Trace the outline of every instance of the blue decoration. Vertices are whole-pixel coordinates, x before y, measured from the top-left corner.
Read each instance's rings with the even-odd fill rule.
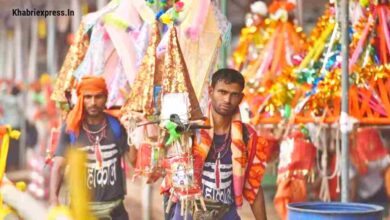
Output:
[[[162,9],[161,10],[157,12],[156,16],[156,20],[159,20],[161,16],[166,12],[164,11],[166,10]]]

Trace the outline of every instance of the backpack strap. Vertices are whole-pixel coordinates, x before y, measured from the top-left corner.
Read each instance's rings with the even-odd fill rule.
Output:
[[[122,134],[122,131],[121,126],[118,120],[112,116],[108,115],[107,114],[107,118],[114,135],[116,139],[117,139],[121,138]]]
[[[248,125],[244,123],[243,124],[243,140],[245,144],[247,151],[247,156],[248,160],[247,169],[245,175],[246,176],[248,176],[249,169],[252,167],[254,156],[255,158],[256,151],[255,146],[248,146],[251,133],[256,132],[255,130]],[[253,145],[254,143],[252,142],[251,144]]]
[[[249,139],[249,129],[247,124],[243,123],[242,130],[243,136],[243,140],[246,147],[247,147]]]
[[[76,144],[77,138],[74,132],[72,132],[68,133],[68,134],[70,142],[71,145],[74,146]]]
[[[120,122],[114,117],[110,115],[107,115],[107,118],[110,126],[116,139],[115,143],[116,142],[117,144],[122,135],[122,131]],[[123,184],[122,182],[123,189],[125,193],[125,195],[127,190],[126,185],[126,174],[125,169],[123,166],[122,173],[122,177]],[[119,152],[122,156],[121,157],[121,165],[124,165],[125,157],[123,150],[120,146],[119,148],[118,146]]]

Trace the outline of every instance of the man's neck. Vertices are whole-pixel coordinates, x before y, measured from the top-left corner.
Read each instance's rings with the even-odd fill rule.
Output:
[[[105,114],[103,114],[105,113],[101,114],[97,116],[93,117],[89,116],[86,117],[86,120],[87,124],[92,125],[98,125],[104,122],[105,118]]]
[[[211,109],[211,112],[213,121],[213,125],[214,133],[217,134],[226,134],[229,132],[231,125],[232,116],[224,116],[219,114],[213,109]]]

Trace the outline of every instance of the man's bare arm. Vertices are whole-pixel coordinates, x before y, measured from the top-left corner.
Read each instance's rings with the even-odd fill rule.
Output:
[[[267,219],[266,214],[265,203],[264,199],[263,190],[261,186],[260,187],[254,202],[251,205],[252,212],[256,220],[265,220]]]
[[[59,205],[59,199],[58,201],[59,192],[63,179],[64,174],[64,170],[66,162],[64,157],[55,156],[54,161],[51,171],[50,178],[50,205]]]
[[[130,146],[128,151],[126,152],[127,156],[126,154],[128,162],[130,163],[132,167],[135,167],[137,158],[137,150],[134,146]]]

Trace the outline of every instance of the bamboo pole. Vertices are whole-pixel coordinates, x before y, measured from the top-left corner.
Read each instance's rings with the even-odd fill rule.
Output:
[[[349,198],[349,193],[348,189],[349,181],[349,130],[348,126],[349,108],[349,71],[348,67],[349,57],[349,38],[348,34],[349,20],[349,0],[341,0],[340,14],[341,32],[341,39],[342,49],[341,53],[342,59],[342,101],[341,106],[342,108],[340,118],[341,140],[342,147],[341,156],[341,202],[348,202]]]

